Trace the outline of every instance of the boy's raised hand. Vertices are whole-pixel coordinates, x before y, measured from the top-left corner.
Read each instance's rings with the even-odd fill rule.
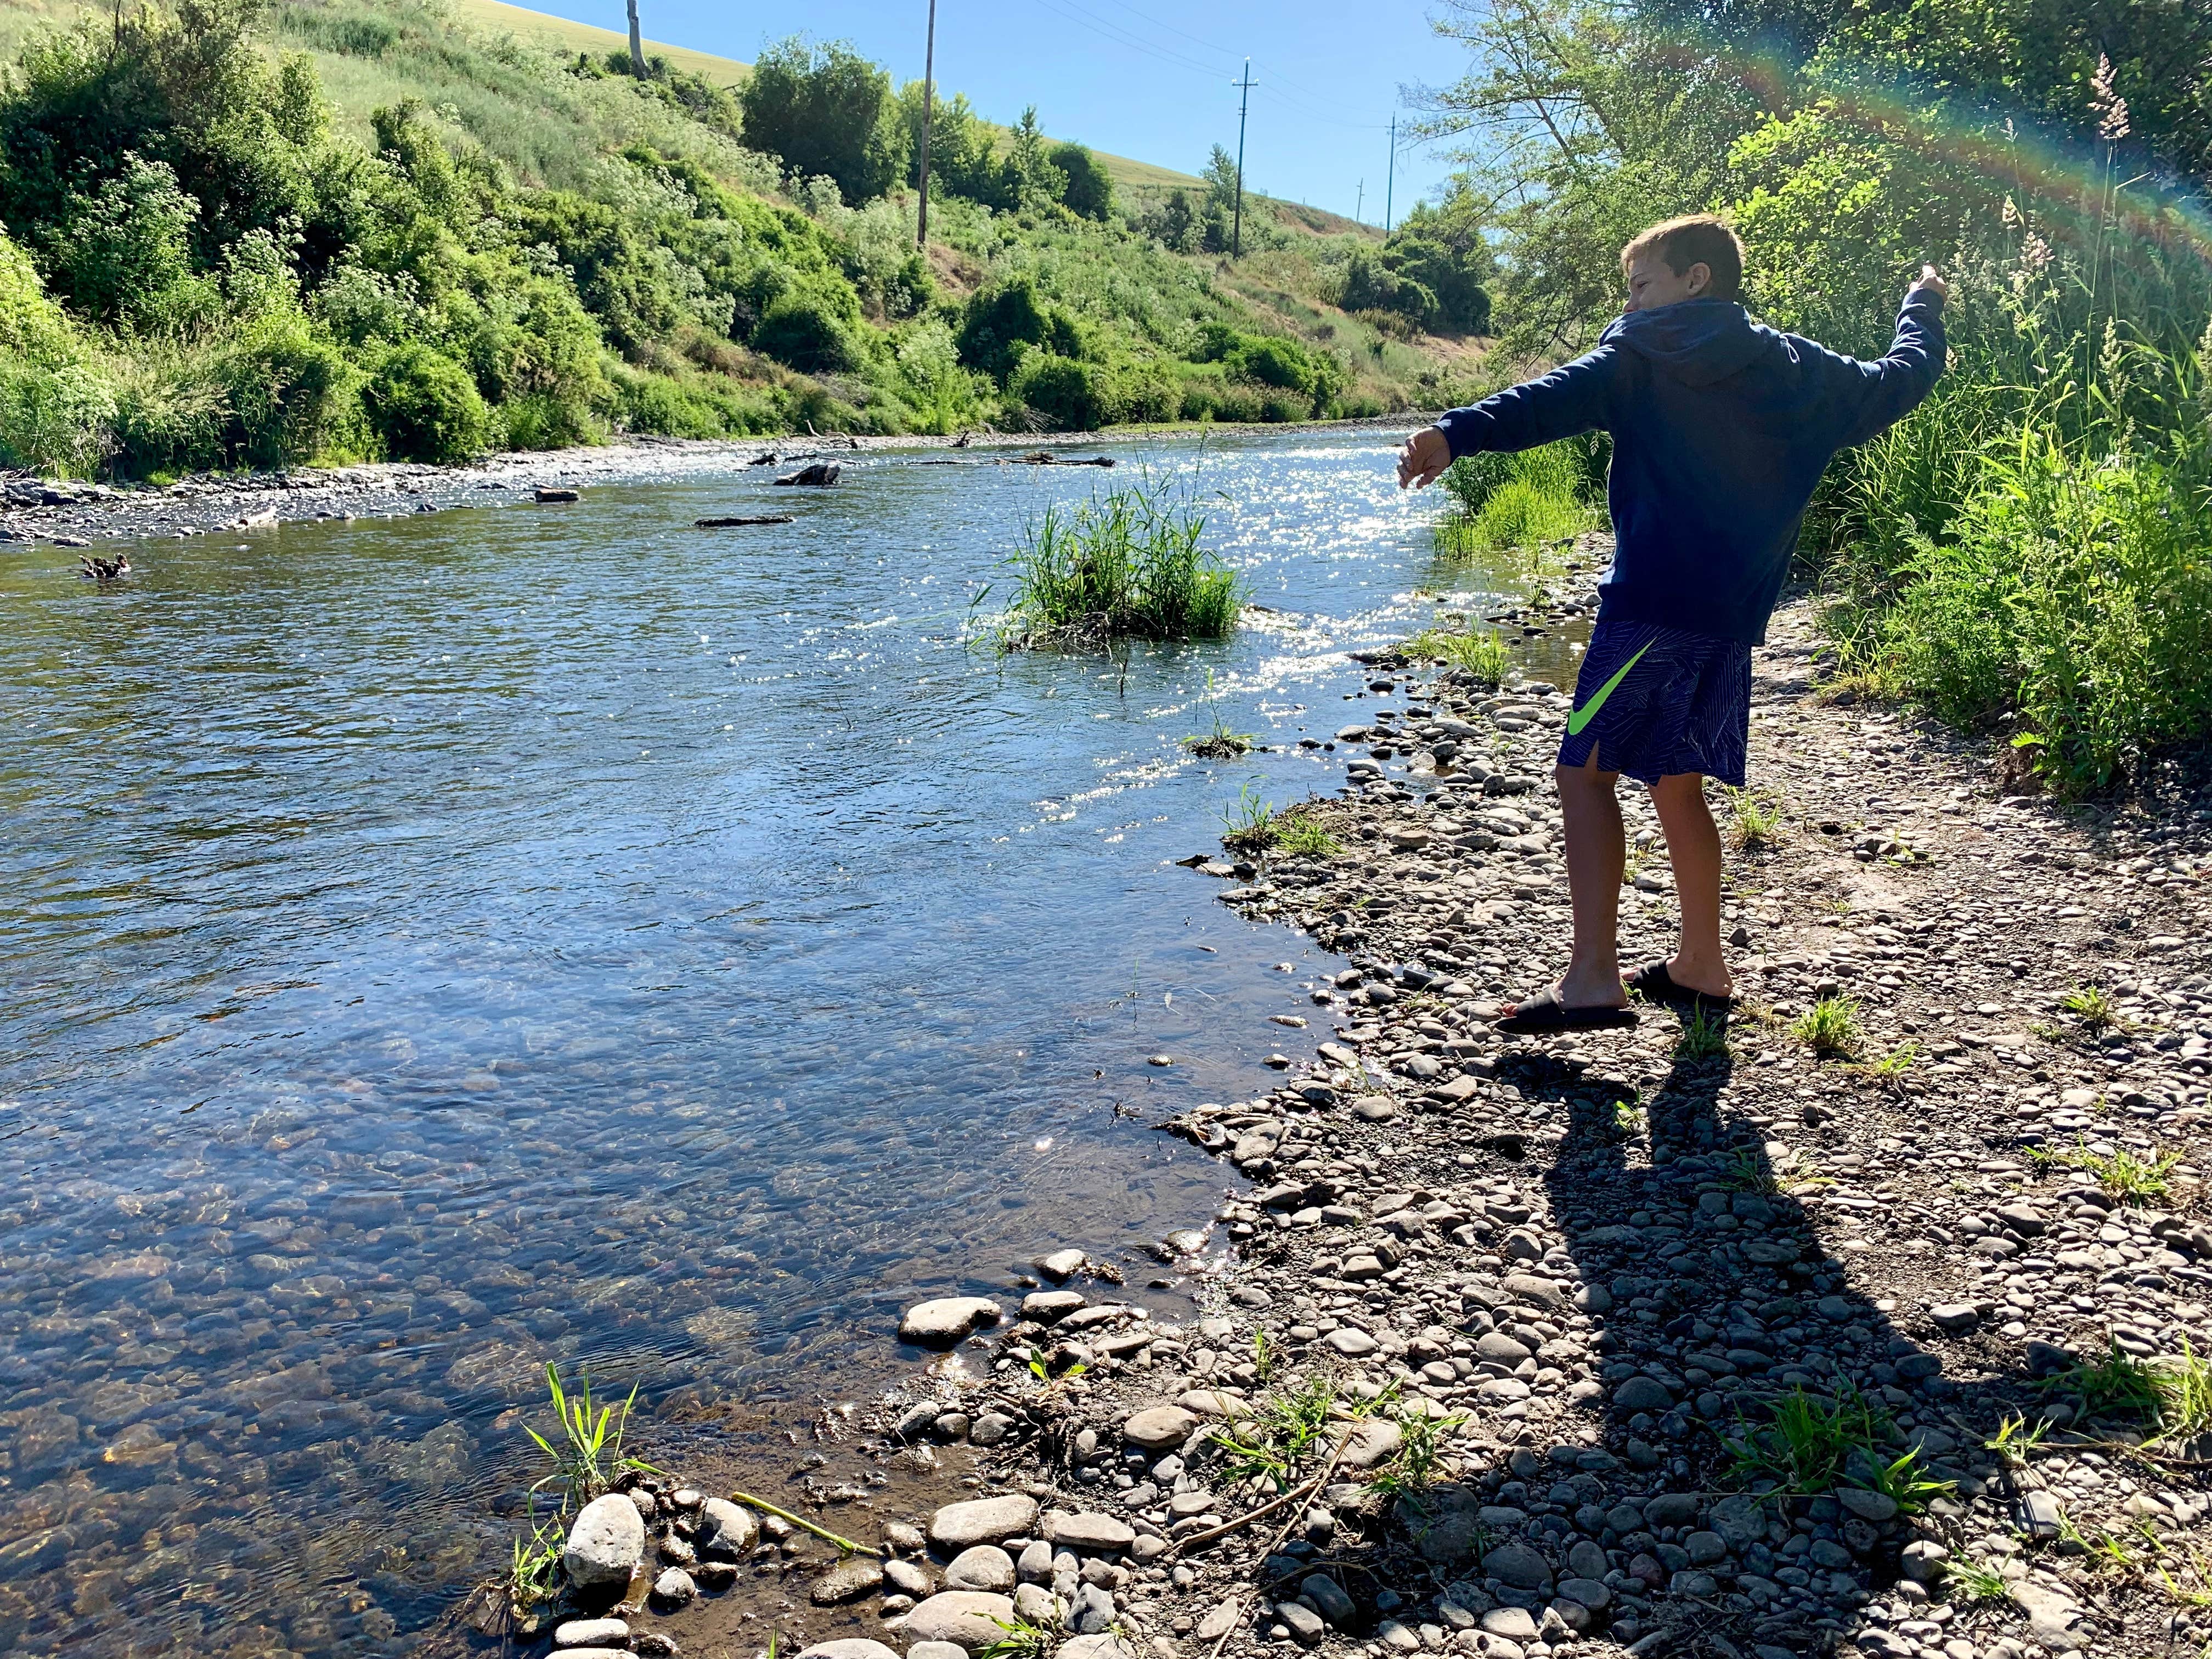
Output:
[[[1440,428],[1431,426],[1412,434],[1399,453],[1397,478],[1401,488],[1423,488],[1433,483],[1449,466],[1452,459],[1447,438]]]
[[[1933,291],[1939,299],[1948,298],[1948,284],[1933,264],[1923,263],[1919,278],[1908,289],[1908,295],[1924,289]]]

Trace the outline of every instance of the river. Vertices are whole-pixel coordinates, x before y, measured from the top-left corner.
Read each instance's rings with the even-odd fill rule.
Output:
[[[1333,734],[1367,679],[1342,653],[1404,636],[1447,594],[1478,606],[1512,580],[1431,556],[1431,502],[1401,499],[1373,431],[1109,444],[1122,470],[918,465],[920,453],[854,456],[834,491],[772,490],[759,471],[591,489],[583,502],[265,528],[135,548],[130,581],[98,592],[52,550],[0,550],[0,1643],[18,1652],[397,1654],[506,1547],[493,1508],[529,1477],[511,1407],[538,1401],[548,1359],[639,1398],[640,1433],[725,1403],[864,1396],[894,1373],[897,1310],[927,1294],[1004,1292],[1012,1268],[1061,1244],[1109,1259],[1209,1216],[1229,1172],[1145,1121],[1265,1087],[1270,1049],[1305,1056],[1316,1035],[1280,1027],[1325,962],[1295,935],[1238,921],[1176,858],[1209,848],[1242,788],[1280,804],[1340,782],[1331,757],[1295,744]],[[1210,534],[1262,605],[1233,641],[1098,657],[995,653],[971,625],[1010,597],[1005,559],[1046,502],[1080,499],[1140,465],[1200,493]],[[1217,714],[1283,752],[1198,763],[1179,746]],[[695,518],[776,507],[792,526],[702,532]]]

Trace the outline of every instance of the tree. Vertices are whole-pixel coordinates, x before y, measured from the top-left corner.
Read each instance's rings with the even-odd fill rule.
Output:
[[[1037,123],[1035,106],[1026,107],[1014,133],[1002,167],[1002,204],[1018,210],[1035,211],[1062,202],[1068,186],[1068,175],[1048,158],[1044,137]]]
[[[1073,143],[1063,143],[1050,149],[1048,161],[1066,177],[1066,182],[1061,199],[1070,210],[1081,216],[1099,221],[1108,218],[1113,208],[1113,180],[1104,166],[1087,147]]]
[[[997,203],[1000,192],[999,165],[989,128],[976,116],[964,93],[945,98],[940,92],[934,104],[930,126],[929,155],[932,196],[953,195],[988,205]],[[908,182],[918,186],[923,88],[921,81],[911,81],[900,89],[899,112],[908,131]]]
[[[738,95],[744,112],[744,140],[749,146],[777,156],[792,173],[833,179],[848,206],[878,198],[895,185],[905,172],[909,142],[888,74],[842,41],[820,46],[794,35],[765,50]]]

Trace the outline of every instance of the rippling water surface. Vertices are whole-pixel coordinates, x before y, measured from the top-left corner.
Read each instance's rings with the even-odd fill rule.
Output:
[[[1004,1288],[1008,1267],[1064,1243],[1107,1255],[1206,1218],[1224,1172],[1133,1119],[1264,1087],[1261,1056],[1309,1041],[1265,1019],[1298,1008],[1313,959],[1296,936],[1239,922],[1174,858],[1212,846],[1222,806],[1247,785],[1280,803],[1338,781],[1319,756],[1192,763],[1177,744],[1213,718],[1276,744],[1334,732],[1359,680],[1342,652],[1401,635],[1434,609],[1415,593],[1485,585],[1428,557],[1429,505],[1397,497],[1382,438],[1350,433],[1117,447],[1205,494],[1212,534],[1265,606],[1232,642],[1097,658],[993,654],[963,632],[1009,592],[1003,564],[1028,514],[1103,483],[1097,472],[855,458],[841,488],[792,500],[755,471],[593,489],[578,507],[500,507],[151,544],[127,586],[96,592],[54,551],[0,550],[0,1645],[24,1652],[395,1653],[505,1541],[486,1507],[523,1469],[507,1407],[536,1399],[548,1358],[641,1392],[647,1417],[719,1400],[849,1395],[889,1370],[896,1310],[923,1294]],[[792,526],[702,532],[691,521],[773,495]]]

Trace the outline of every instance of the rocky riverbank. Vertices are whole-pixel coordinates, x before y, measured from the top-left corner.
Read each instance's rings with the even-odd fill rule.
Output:
[[[826,1659],[1291,1654],[1690,1655],[1786,1659],[1841,1650],[1960,1659],[2198,1653],[2212,1632],[2212,1241],[2204,1187],[2212,1024],[2206,896],[2212,805],[2170,793],[2099,811],[2000,793],[1991,753],[1893,710],[1825,701],[1808,610],[1795,605],[1758,657],[1751,797],[1724,810],[1740,1004],[1726,1030],[1646,1008],[1636,1030],[1533,1042],[1492,1034],[1495,1005],[1556,971],[1569,917],[1548,769],[1566,698],[1540,683],[1485,688],[1378,672],[1334,743],[1344,787],[1310,811],[1346,849],[1333,859],[1207,858],[1198,874],[1243,915],[1310,932],[1344,961],[1311,985],[1306,1057],[1279,1054],[1279,1086],[1164,1123],[1243,1172],[1213,1228],[1162,1241],[1160,1263],[1200,1288],[1188,1323],[1151,1317],[1118,1290],[1127,1266],[1048,1255],[1005,1293],[909,1310],[903,1334],[941,1352],[870,1420],[824,1417],[792,1468],[747,1472],[747,1484],[864,1549],[643,1476],[620,1498],[623,1560],[586,1570],[627,1588],[620,1624],[540,1628],[571,1650],[820,1653]],[[1666,954],[1672,895],[1649,803],[1624,789],[1633,850],[1623,927],[1629,962]],[[966,1491],[921,1507],[915,1474]]]

